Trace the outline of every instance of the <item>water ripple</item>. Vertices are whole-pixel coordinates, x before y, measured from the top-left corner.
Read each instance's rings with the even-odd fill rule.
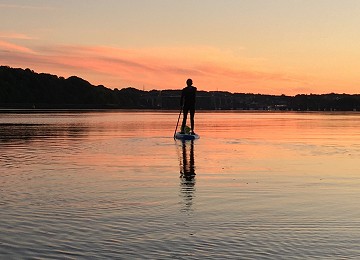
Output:
[[[227,120],[226,114],[197,113],[197,128],[202,138],[194,142],[174,142],[171,137],[177,115],[169,113],[149,113],[121,112],[115,113],[54,114],[3,116],[0,125],[0,256],[6,259],[358,259],[360,255],[360,212],[357,201],[360,182],[357,159],[360,149],[356,122],[338,137],[334,133],[342,130],[331,124],[332,118],[322,120],[317,126],[315,119],[309,128],[303,122],[309,115],[276,114],[277,121],[272,114],[231,114],[232,121]]]

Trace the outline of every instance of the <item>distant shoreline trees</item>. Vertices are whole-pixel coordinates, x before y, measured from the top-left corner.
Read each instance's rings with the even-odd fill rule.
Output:
[[[44,73],[37,73],[29,69],[13,68],[6,66],[0,66],[0,108],[23,109],[31,109],[35,108],[42,109],[146,109],[179,110],[179,104],[180,90],[158,90],[144,91],[133,88],[113,89],[106,88],[102,85],[94,86],[87,81],[75,76],[66,78]],[[360,95],[340,94],[299,94],[294,96],[280,95],[269,95],[245,93],[233,93],[222,91],[197,91],[197,109],[202,110],[279,110],[302,111],[360,111]]]

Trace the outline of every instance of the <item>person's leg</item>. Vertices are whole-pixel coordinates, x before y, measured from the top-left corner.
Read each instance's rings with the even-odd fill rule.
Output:
[[[181,133],[184,133],[184,130],[186,125],[187,117],[189,109],[185,107],[184,106],[183,113],[183,119],[181,129]]]
[[[191,126],[191,130],[194,134],[194,121],[195,109],[193,108],[191,109],[190,110],[190,116]]]

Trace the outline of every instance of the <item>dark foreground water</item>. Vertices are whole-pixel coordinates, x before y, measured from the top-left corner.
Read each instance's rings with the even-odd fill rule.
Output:
[[[197,113],[196,118],[196,131],[202,137],[197,141],[183,143],[172,139],[178,114],[155,112],[98,112],[78,113],[65,112],[61,113],[15,114],[0,113],[0,259],[244,259],[360,259],[360,113]]]

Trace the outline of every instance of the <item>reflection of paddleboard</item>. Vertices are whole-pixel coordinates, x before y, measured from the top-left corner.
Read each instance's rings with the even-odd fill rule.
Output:
[[[182,134],[179,132],[177,132],[174,137],[177,139],[184,140],[191,140],[198,139],[201,137],[197,134],[193,134],[195,135],[189,134]]]

